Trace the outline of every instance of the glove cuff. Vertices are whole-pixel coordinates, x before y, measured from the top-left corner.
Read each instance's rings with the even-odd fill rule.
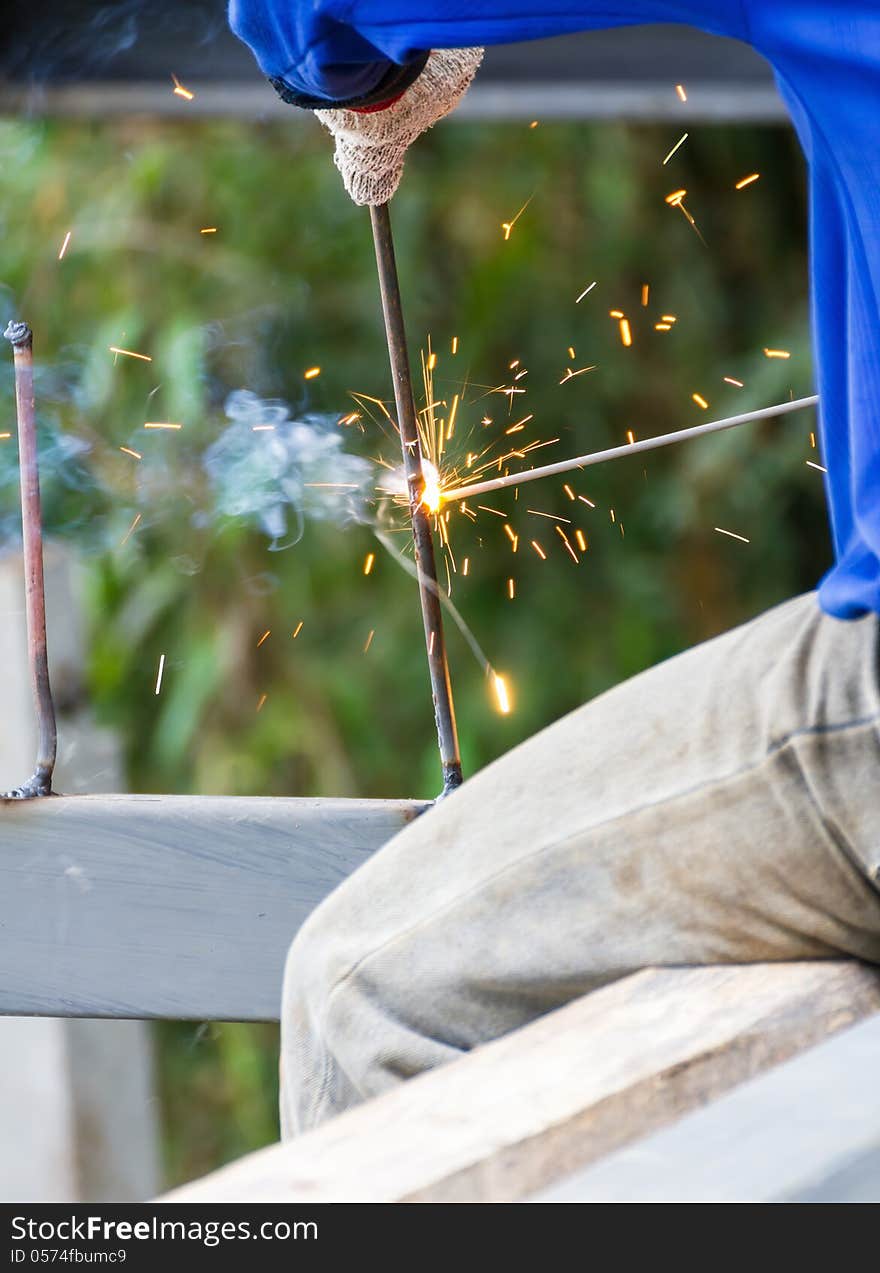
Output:
[[[354,110],[385,105],[403,94],[415,81],[424,69],[431,52],[427,51],[418,56],[415,60],[402,66],[392,62],[376,87],[365,94],[345,100],[330,100],[299,92],[291,87],[283,78],[268,77],[269,82],[283,101],[301,108],[313,110],[344,109]]]

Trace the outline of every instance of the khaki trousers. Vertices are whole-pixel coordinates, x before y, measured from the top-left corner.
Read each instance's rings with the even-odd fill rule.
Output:
[[[282,1012],[282,1132],[287,1137],[645,965],[691,965],[852,956],[880,963],[880,690],[878,686],[878,616],[845,622],[823,614],[813,593],[792,599],[737,629],[664,662],[585,705],[495,762],[389,842],[314,911],[293,942],[286,968]]]

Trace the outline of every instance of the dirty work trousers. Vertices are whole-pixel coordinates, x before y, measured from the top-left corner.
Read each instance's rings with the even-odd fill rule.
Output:
[[[287,1137],[643,966],[855,957],[880,963],[880,689],[878,685],[878,616],[843,622],[823,614],[812,592],[790,600],[746,624],[655,667],[586,704],[468,780],[462,788],[396,836],[316,908],[293,942],[286,967],[282,1011],[282,1133]]]

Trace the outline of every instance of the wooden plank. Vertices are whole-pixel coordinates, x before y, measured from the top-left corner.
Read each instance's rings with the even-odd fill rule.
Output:
[[[537,1196],[534,1201],[571,1202],[632,1201],[642,1202],[877,1201],[880,1195],[880,1015],[876,1015],[735,1089],[711,1105],[564,1180]]]
[[[211,1201],[505,1201],[519,1199],[714,1098],[722,1092],[865,1015],[880,1010],[880,972],[853,963],[826,962],[644,971],[577,1001],[441,1069],[415,1079],[289,1143],[263,1150],[169,1195],[169,1200],[201,1203]]]
[[[0,801],[0,1014],[251,1020],[277,1020],[283,963],[287,947],[302,921],[326,894],[424,807],[413,802],[309,799],[118,795],[61,797],[28,802]]]

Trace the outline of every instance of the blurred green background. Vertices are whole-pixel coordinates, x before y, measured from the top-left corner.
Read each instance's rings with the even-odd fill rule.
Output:
[[[53,535],[77,544],[88,564],[89,680],[97,713],[124,743],[130,787],[139,791],[432,797],[439,782],[416,586],[365,526],[309,521],[299,544],[276,553],[258,525],[216,515],[202,455],[228,424],[222,403],[238,387],[335,420],[356,409],[350,393],[391,396],[367,215],[344,196],[323,132],[309,119],[282,126],[182,121],[0,122],[0,319],[25,315],[35,328],[47,522]],[[534,418],[516,440],[560,439],[534,458],[538,462],[585,452],[811,392],[806,293],[804,165],[792,133],[782,128],[696,126],[666,166],[662,164],[681,131],[665,124],[452,124],[435,129],[414,148],[393,212],[411,346],[436,350],[435,397],[460,396],[454,458],[495,441],[500,455],[507,426],[530,413]],[[608,686],[815,583],[831,557],[810,412],[576,474],[570,485],[596,505],[572,504],[557,478],[487,502],[506,515],[450,516],[457,566],[452,597],[493,665],[510,680],[515,710],[498,714],[481,668],[451,624],[449,636],[464,766],[469,773]],[[161,1024],[157,1028],[168,1182],[189,1178],[276,1137],[277,1031],[269,1026]],[[14,546],[17,506],[14,438],[0,443],[0,532]],[[355,451],[396,461],[394,442],[367,416],[344,436]],[[590,546],[574,565],[553,527],[527,508],[570,518]],[[679,187],[705,241],[664,197]],[[0,372],[3,420],[12,419],[11,366]],[[624,349],[612,308],[630,317],[634,343]],[[145,432],[145,420],[181,422],[180,431]],[[152,363],[112,355],[111,344],[150,355]],[[153,693],[160,652],[167,657],[162,694]],[[528,392],[510,399],[489,389],[515,384]],[[670,332],[653,330],[662,313],[677,316]],[[597,367],[560,385],[566,368]],[[765,358],[765,346],[791,351],[787,360]],[[755,170],[761,178],[738,192],[734,183]],[[717,534],[716,525],[748,537],[748,544]],[[502,520],[520,537],[514,556]],[[506,240],[502,226],[526,205]]]

